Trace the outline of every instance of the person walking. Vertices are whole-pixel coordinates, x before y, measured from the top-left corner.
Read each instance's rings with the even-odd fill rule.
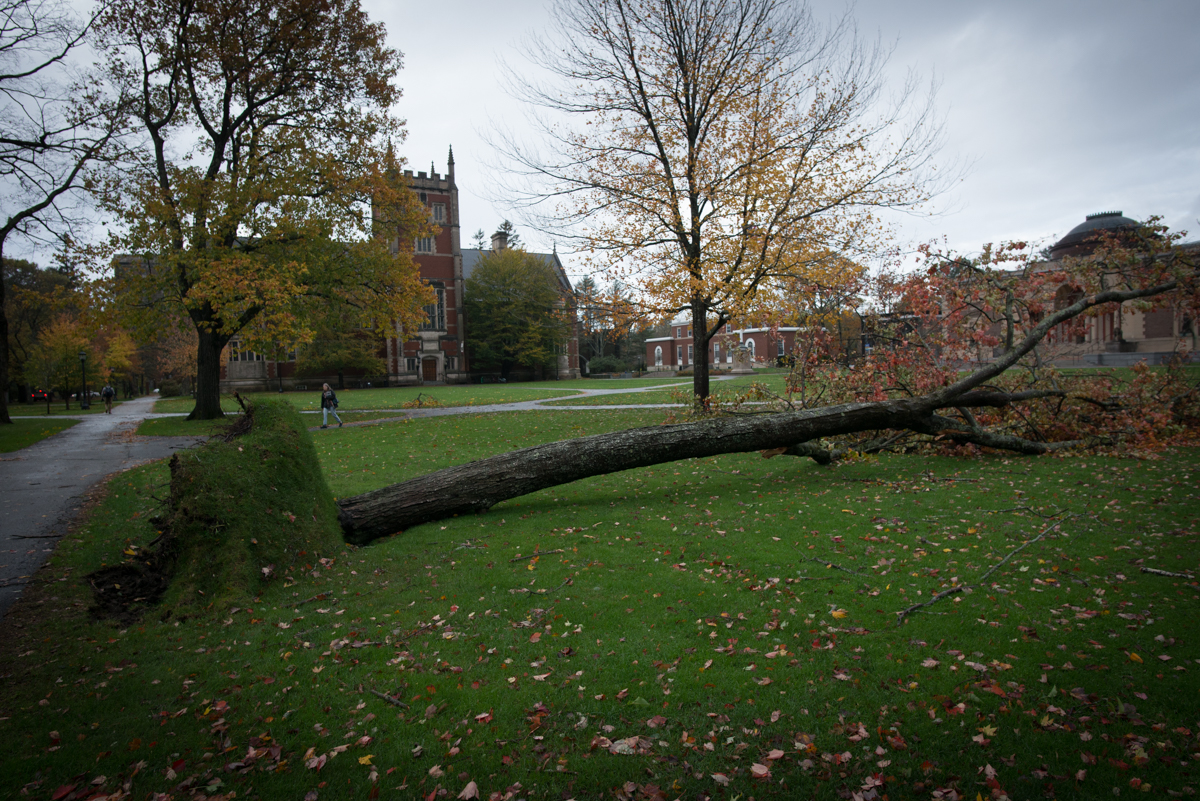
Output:
[[[105,405],[105,413],[110,414],[112,413],[113,402],[116,394],[115,389],[109,384],[107,382],[100,393]]]
[[[322,422],[321,428],[324,429],[328,427],[328,414],[332,412],[340,427],[344,424],[337,412],[338,402],[336,395],[328,383],[323,384],[321,398]]]

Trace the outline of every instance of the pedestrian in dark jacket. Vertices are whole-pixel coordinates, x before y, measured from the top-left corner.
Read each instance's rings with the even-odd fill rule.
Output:
[[[323,429],[328,427],[328,416],[331,411],[336,420],[337,419],[339,428],[344,424],[337,412],[338,402],[336,395],[328,383],[324,383],[322,388],[321,401],[322,417],[323,421],[321,427]]]

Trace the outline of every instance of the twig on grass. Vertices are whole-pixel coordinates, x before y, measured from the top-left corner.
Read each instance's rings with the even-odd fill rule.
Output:
[[[1154,575],[1191,579],[1196,577],[1187,573],[1170,571],[1154,568],[1146,567],[1142,567],[1141,572]]]
[[[924,471],[919,475],[923,478],[930,481],[953,482],[978,482],[982,480],[981,478],[963,478],[941,477],[935,475],[930,471]]]
[[[379,698],[386,701],[394,706],[406,709],[411,709],[408,704],[372,688],[369,688],[369,692]]]
[[[424,631],[432,628],[436,626],[436,622],[431,622],[423,626],[417,628],[402,637],[398,637],[393,643],[397,643],[406,642]]]
[[[310,602],[321,600],[326,600],[327,593],[319,593],[295,604],[295,608],[298,608]],[[330,603],[337,603],[337,598],[330,598]]]
[[[1029,546],[1039,541],[1047,534],[1076,515],[1072,513],[1062,520],[1056,521],[1048,525],[1034,538],[1026,542],[1012,551],[1003,559],[991,568],[980,578],[979,583],[985,582],[992,573],[1000,567],[1007,563],[1012,557]]]
[[[515,558],[509,560],[510,564],[512,562],[525,561],[540,556],[544,555],[564,553],[564,549],[554,549],[556,550],[542,551],[538,551],[525,556],[518,556]]]
[[[858,576],[862,575],[861,573],[834,563],[815,557],[811,557],[811,560],[825,565],[827,568],[836,569]]]
[[[21,535],[18,534],[10,536],[14,539],[31,539],[56,538],[63,536],[58,534],[40,535]]]
[[[1048,525],[1034,538],[1024,543],[1009,553],[1005,558],[985,572],[976,585],[969,585],[965,584],[957,585],[934,595],[928,601],[911,606],[906,609],[897,612],[897,626],[901,623],[906,616],[920,609],[933,605],[944,598],[964,591],[983,584],[993,572],[1006,563],[1014,556],[1027,547],[1039,541],[1050,532],[1075,515],[1071,514],[1062,520],[1056,521]]]
[[[964,591],[968,585],[957,585],[932,596],[929,600],[909,607],[896,613],[897,617],[896,623],[899,625],[907,615],[922,608],[930,606],[944,598]]]

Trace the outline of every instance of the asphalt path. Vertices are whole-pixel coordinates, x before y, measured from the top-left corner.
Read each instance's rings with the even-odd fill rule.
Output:
[[[112,415],[100,413],[81,416],[79,424],[24,449],[0,455],[0,619],[18,598],[32,574],[45,562],[77,514],[89,489],[111,474],[170,455],[176,451],[197,445],[201,440],[193,437],[141,437],[134,433],[141,420],[150,416],[155,397],[144,397],[115,405]]]

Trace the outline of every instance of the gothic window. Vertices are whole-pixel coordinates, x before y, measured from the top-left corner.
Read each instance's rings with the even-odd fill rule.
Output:
[[[434,253],[434,242],[433,237],[422,237],[415,240],[415,251],[418,253]]]
[[[436,302],[424,306],[424,310],[427,316],[427,320],[420,325],[421,330],[436,330],[440,331],[445,330],[446,326],[445,321],[445,289],[442,287],[433,287],[436,294]]]
[[[432,218],[435,223],[441,224],[445,222],[446,214],[446,204],[436,203],[432,207]]]

